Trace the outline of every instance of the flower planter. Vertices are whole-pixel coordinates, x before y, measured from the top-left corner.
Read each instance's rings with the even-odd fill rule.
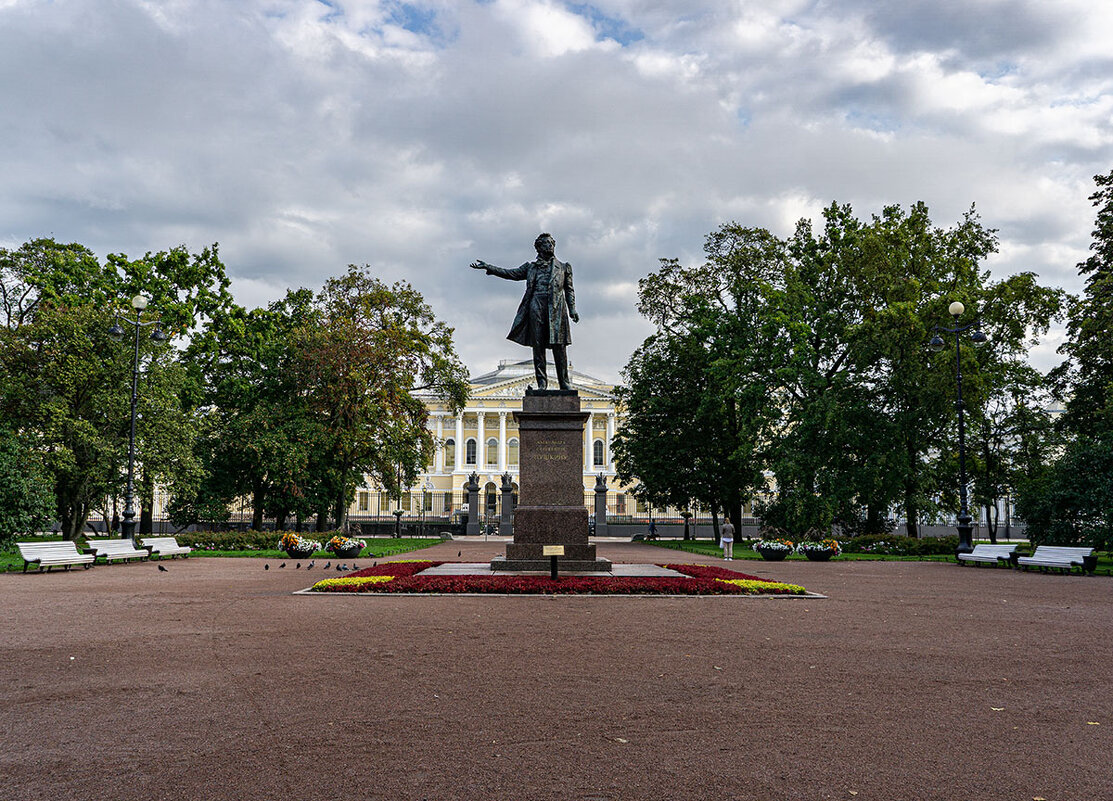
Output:
[[[784,561],[790,552],[788,549],[778,549],[760,548],[756,551],[761,555],[764,560],[771,561]]]
[[[361,545],[345,549],[335,549],[333,552],[336,558],[341,559],[351,559],[357,557],[362,549]]]
[[[311,557],[315,551],[311,548],[307,549],[286,549],[286,552],[291,559],[307,559]]]
[[[805,550],[804,553],[807,559],[811,561],[825,562],[830,560],[835,555],[833,551],[829,550]]]

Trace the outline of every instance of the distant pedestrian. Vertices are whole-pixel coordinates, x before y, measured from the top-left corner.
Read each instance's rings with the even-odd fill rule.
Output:
[[[656,525],[654,521],[650,520],[648,528],[648,539],[657,539],[657,532]]]
[[[731,561],[733,556],[733,547],[735,528],[727,517],[721,530],[721,536],[720,541],[723,552],[724,560]]]

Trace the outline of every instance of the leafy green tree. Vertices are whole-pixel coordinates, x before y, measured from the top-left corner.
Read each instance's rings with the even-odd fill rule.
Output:
[[[172,486],[171,516],[179,524],[228,518],[228,506],[235,498],[250,497],[252,506],[252,528],[259,530],[268,511],[283,521],[292,509],[302,519],[316,502],[317,489],[308,467],[313,449],[321,447],[321,431],[310,412],[304,388],[297,385],[302,329],[317,325],[311,290],[288,291],[286,297],[262,309],[249,310],[234,305],[220,312],[191,342],[186,354],[192,389],[187,395],[202,434],[196,442],[196,460],[202,469]]]
[[[39,238],[13,250],[0,249],[4,327],[0,332],[0,410],[12,428],[33,434],[53,483],[57,514],[64,537],[73,538],[82,530],[91,508],[102,503],[105,496],[120,492],[130,421],[130,380],[133,350],[112,341],[107,334],[115,312],[128,309],[130,296],[141,292],[151,296],[151,311],[159,315],[170,334],[187,331],[227,299],[227,280],[214,248],[194,255],[181,248],[133,259],[111,254],[102,265],[84,246]],[[184,417],[162,413],[175,404],[160,403],[173,395],[172,347],[141,338],[140,348],[146,385],[152,396],[144,400],[142,422],[137,431],[141,468],[153,481],[169,474],[177,464],[173,453],[157,449],[157,440],[188,439]]]
[[[767,470],[775,479],[776,493],[760,506],[764,521],[799,536],[838,524],[847,530],[886,531],[891,507],[902,506],[910,535],[923,515],[954,503],[954,350],[930,358],[925,346],[933,324],[948,322],[945,309],[952,300],[962,298],[996,342],[984,352],[962,351],[967,406],[981,406],[989,377],[1007,391],[1029,336],[1044,332],[1061,305],[1061,293],[1039,287],[1029,274],[994,282],[977,267],[997,244],[972,211],[950,230],[935,228],[923,203],[906,211],[893,205],[866,223],[855,218],[850,207],[833,204],[825,210],[821,230],[802,220],[791,239],[782,242],[767,231],[728,224],[707,237],[705,265],[688,269],[670,261],[642,282],[640,310],[659,330],[632,358],[620,399],[626,403],[627,432],[615,448],[622,477],[643,479],[668,498],[696,492],[698,483],[712,487],[716,498],[727,499],[731,486],[751,497],[757,488],[752,478]],[[714,430],[727,453],[704,444]],[[674,400],[653,397],[664,392],[681,393]],[[659,460],[662,452],[671,455],[673,469]]]
[[[1068,429],[1080,436],[1113,431],[1113,337],[1110,333],[1113,329],[1113,169],[1108,174],[1094,176],[1098,189],[1090,198],[1097,211],[1090,257],[1076,266],[1081,276],[1085,276],[1084,294],[1070,312],[1068,328],[1068,340],[1060,349],[1067,359],[1054,373],[1063,395],[1069,397],[1064,422]]]
[[[451,410],[462,408],[468,393],[468,373],[456,355],[450,328],[436,318],[419,293],[403,281],[390,286],[371,275],[368,269],[351,265],[345,275],[329,280],[314,302],[318,314],[311,325],[301,327],[295,378],[322,433],[316,453],[336,526],[343,527],[356,489],[368,476],[393,495],[414,482],[419,471],[430,462],[435,444],[423,401],[413,393],[427,389],[445,398]],[[318,514],[319,526],[325,515]]]
[[[1113,495],[1108,477],[1113,473],[1113,336],[1109,335],[1113,327],[1113,171],[1106,175],[1094,176],[1098,189],[1090,198],[1097,211],[1090,256],[1077,267],[1085,279],[1084,294],[1070,310],[1067,342],[1059,349],[1067,358],[1052,374],[1059,392],[1067,399],[1066,410],[1060,422],[1060,431],[1066,441],[1061,457],[1042,472],[1035,471],[1020,488],[1017,509],[1028,525],[1029,537],[1036,542],[1110,547],[1113,543]]]
[[[0,429],[0,549],[8,547],[16,535],[39,531],[48,526],[53,518],[54,500],[48,489],[49,480],[39,453],[13,432]]]
[[[613,446],[620,480],[640,480],[644,497],[651,502],[686,505],[693,500],[721,510],[740,525],[743,504],[764,486],[760,449],[776,419],[777,407],[770,404],[764,379],[769,363],[766,356],[778,332],[762,315],[771,286],[783,269],[784,245],[767,231],[731,225],[711,233],[704,244],[708,262],[688,269],[674,260],[662,260],[660,270],[639,282],[639,309],[659,331],[634,353],[624,372],[625,384],[615,392],[625,420]]]

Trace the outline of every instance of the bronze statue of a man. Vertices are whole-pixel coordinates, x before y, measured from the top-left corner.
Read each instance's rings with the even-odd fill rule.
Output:
[[[546,349],[551,349],[560,390],[572,390],[568,375],[566,346],[571,342],[569,319],[578,323],[571,265],[555,259],[555,240],[549,233],[542,233],[535,241],[537,259],[514,268],[502,268],[480,261],[472,262],[471,267],[505,279],[526,281],[526,289],[507,339],[532,348],[536,382],[539,390],[547,390]]]

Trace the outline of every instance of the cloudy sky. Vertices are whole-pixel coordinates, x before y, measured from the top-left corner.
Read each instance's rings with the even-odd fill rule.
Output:
[[[1048,284],[1079,290],[1075,264],[1085,257],[1093,221],[1091,176],[1113,169],[1113,4],[1103,0],[521,0],[224,0],[0,0],[0,247],[44,235],[130,256],[183,244],[196,251],[217,241],[241,304],[263,305],[297,286],[316,288],[350,263],[369,264],[385,280],[410,280],[457,331],[458,350],[473,372],[487,372],[499,358],[528,358],[527,350],[504,340],[522,288],[466,269],[474,258],[512,267],[533,256],[532,239],[543,229],[557,236],[559,256],[574,264],[581,317],[570,352],[575,368],[612,381],[649,330],[634,311],[636,282],[666,256],[696,263],[706,233],[729,219],[788,235],[796,221],[837,199],[867,218],[886,204],[926,201],[937,225],[951,225],[974,203],[988,226],[1000,229],[1001,251],[988,265],[997,275],[1032,269]],[[1035,364],[1053,364],[1054,341],[1033,352]]]

